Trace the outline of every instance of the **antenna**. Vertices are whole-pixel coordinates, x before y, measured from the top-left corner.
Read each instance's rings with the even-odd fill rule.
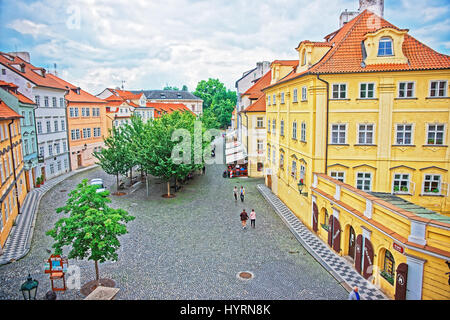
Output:
[[[58,64],[54,63],[54,73],[56,77],[57,75],[57,65]]]
[[[122,84],[122,90],[124,90],[124,84],[126,81],[125,80],[121,80]]]

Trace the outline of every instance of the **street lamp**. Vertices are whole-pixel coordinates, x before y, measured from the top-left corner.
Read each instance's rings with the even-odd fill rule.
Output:
[[[25,281],[24,283],[23,283],[20,290],[21,290],[22,294],[23,294],[24,300],[34,300],[36,299],[36,295],[39,282],[37,280],[33,280],[29,273],[26,283]]]
[[[302,178],[301,180],[300,178],[298,185],[297,183],[298,187],[298,188],[300,195],[307,197],[308,195],[307,191],[306,193],[302,193],[303,189],[305,185]]]

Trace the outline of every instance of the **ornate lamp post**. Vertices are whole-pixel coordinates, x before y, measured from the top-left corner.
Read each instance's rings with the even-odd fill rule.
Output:
[[[37,280],[33,280],[29,273],[26,283],[25,281],[24,283],[23,283],[20,290],[21,290],[22,294],[23,294],[24,300],[34,300],[36,299],[36,295],[39,282]]]
[[[300,178],[298,185],[297,183],[298,187],[298,188],[300,195],[307,197],[308,195],[307,191],[306,193],[304,193],[302,192],[305,185],[302,178],[301,180]]]

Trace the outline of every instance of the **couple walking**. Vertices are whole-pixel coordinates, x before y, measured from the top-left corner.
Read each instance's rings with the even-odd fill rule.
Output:
[[[251,226],[252,228],[256,228],[255,227],[256,214],[253,208],[249,216],[245,209],[244,208],[242,212],[241,211],[240,217],[243,229],[245,229],[247,228],[246,223],[247,225],[247,221],[250,217]]]
[[[241,202],[244,202],[245,192],[245,190],[243,186],[242,185],[239,191],[239,195],[240,195]],[[235,200],[236,202],[238,198],[238,190],[236,186],[235,185],[233,192]]]

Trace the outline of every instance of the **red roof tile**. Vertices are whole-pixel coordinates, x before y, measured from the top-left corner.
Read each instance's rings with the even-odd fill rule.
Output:
[[[0,80],[0,87],[4,89],[17,98],[20,102],[28,104],[32,104],[35,105],[35,102],[25,96],[18,91],[18,86],[13,83],[10,83]]]
[[[6,104],[3,100],[0,99],[0,120],[18,119],[22,117],[7,105]]]
[[[54,80],[62,85],[68,90],[68,94],[65,95],[65,99],[69,102],[98,103],[102,104],[106,102],[105,101],[91,94],[72,84],[52,74],[49,74],[46,76]]]

